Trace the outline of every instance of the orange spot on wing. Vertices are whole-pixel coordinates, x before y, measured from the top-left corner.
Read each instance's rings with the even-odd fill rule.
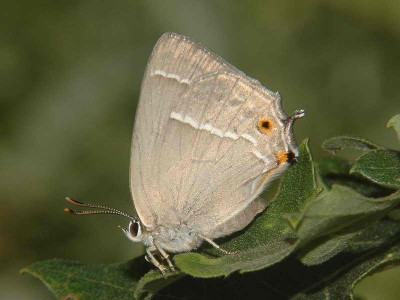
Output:
[[[257,127],[261,133],[265,134],[269,133],[272,129],[274,125],[272,121],[268,118],[260,118],[258,122]]]
[[[278,151],[277,153],[277,157],[279,164],[280,164],[284,163],[288,161],[288,156],[286,152],[282,151]]]

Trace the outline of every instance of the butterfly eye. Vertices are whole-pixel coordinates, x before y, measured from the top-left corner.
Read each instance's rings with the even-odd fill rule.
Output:
[[[139,222],[135,221],[133,222],[131,222],[129,226],[129,232],[132,237],[137,237],[140,232],[140,227]]]

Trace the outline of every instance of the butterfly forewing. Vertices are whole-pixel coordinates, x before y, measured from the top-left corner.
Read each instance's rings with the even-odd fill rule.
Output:
[[[182,102],[183,95],[188,88],[188,83],[194,78],[200,75],[228,68],[223,61],[202,47],[198,47],[194,42],[172,33],[167,33],[160,38],[155,47],[150,58],[142,84],[140,99],[136,115],[132,145],[130,176],[130,186],[136,209],[143,223],[149,227],[153,227],[157,213],[162,206],[165,211],[171,208],[163,206],[164,200],[159,190],[159,178],[162,177],[158,170],[160,155],[161,151],[170,151],[173,155],[177,154],[177,158],[171,158],[172,162],[178,159],[179,153],[174,150],[179,147],[175,144],[160,149],[165,146],[165,132],[168,128],[171,132],[170,112],[172,108]]]
[[[135,206],[141,220],[148,228],[154,228],[157,224],[170,225],[178,224],[183,222],[195,230],[212,234],[212,228],[220,227],[240,214],[259,194],[267,181],[286,164],[280,164],[276,153],[288,151],[288,140],[283,129],[285,116],[281,109],[278,96],[262,87],[258,82],[248,77],[199,44],[177,34],[166,34],[157,43],[150,59],[142,85],[140,100],[136,117],[132,147],[130,184]],[[259,206],[246,212],[250,221],[259,210]]]

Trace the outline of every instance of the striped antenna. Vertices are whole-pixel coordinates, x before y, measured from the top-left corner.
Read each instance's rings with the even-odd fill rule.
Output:
[[[127,218],[133,221],[136,221],[136,218],[128,214],[116,209],[104,206],[99,205],[80,202],[69,197],[64,198],[69,202],[77,206],[81,207],[96,208],[101,210],[83,210],[85,211],[74,210],[69,208],[65,208],[64,211],[70,214],[76,215],[80,215],[101,214],[110,214],[119,215]]]

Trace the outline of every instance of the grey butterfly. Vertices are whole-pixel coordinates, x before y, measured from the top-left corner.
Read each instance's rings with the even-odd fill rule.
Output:
[[[130,219],[129,226],[122,231],[130,241],[143,243],[146,248],[146,260],[153,263],[165,276],[167,269],[157,257],[166,261],[171,271],[175,270],[168,253],[188,252],[197,248],[205,241],[226,254],[233,254],[237,252],[220,248],[214,240],[242,229],[250,223],[256,215],[265,209],[267,203],[259,196],[269,182],[278,176],[300,155],[292,132],[293,122],[305,114],[302,109],[287,117],[283,111],[279,94],[269,91],[256,80],[249,77],[203,46],[189,38],[173,33],[166,33],[157,42],[149,60],[142,85],[133,134],[130,169],[130,189],[138,218],[132,216],[115,209],[92,204],[86,204],[67,198],[72,203],[79,206],[101,209],[93,211],[65,210],[70,213],[79,215],[86,214],[118,214]]]

